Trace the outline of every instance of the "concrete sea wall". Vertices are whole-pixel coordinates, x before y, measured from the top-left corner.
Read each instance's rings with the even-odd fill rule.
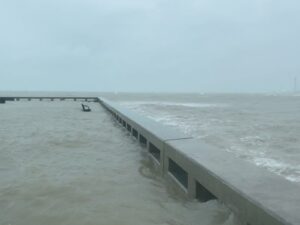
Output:
[[[227,205],[240,219],[246,225],[300,225],[300,186],[286,180],[281,177],[240,159],[235,158],[232,154],[226,152],[208,145],[176,130],[171,129],[156,122],[139,115],[113,102],[100,98],[99,99],[100,104],[109,111],[120,124],[147,149],[156,167],[161,173],[165,177],[176,185],[183,193],[191,198],[196,198],[200,201],[204,202],[215,198]]]

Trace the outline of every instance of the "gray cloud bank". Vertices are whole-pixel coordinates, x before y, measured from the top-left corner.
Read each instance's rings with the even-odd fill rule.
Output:
[[[276,0],[191,0],[185,1],[171,0],[14,0],[0,1],[0,90],[41,90],[92,91],[138,91],[232,92],[288,91],[292,89],[294,77],[300,74],[299,54],[300,50],[300,2],[295,0],[280,1]]]

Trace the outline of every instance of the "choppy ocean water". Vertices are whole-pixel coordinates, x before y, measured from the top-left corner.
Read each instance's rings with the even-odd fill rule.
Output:
[[[80,225],[84,224],[123,225],[144,224],[163,225],[239,225],[234,216],[224,205],[216,201],[202,203],[187,200],[152,171],[145,150],[133,139],[128,136],[102,107],[96,103],[88,103],[93,110],[90,114],[81,112],[80,103],[71,101],[41,101],[22,101],[18,102],[10,102],[0,105],[0,210],[0,225],[20,225],[29,224],[34,225],[61,224]]]
[[[300,95],[250,94],[168,94],[140,95],[140,96],[120,94],[110,98],[116,100],[121,104],[146,116],[154,120],[183,131],[188,134],[205,142],[218,147],[222,151],[226,151],[230,152],[242,160],[246,160],[258,166],[263,167],[270,171],[282,176],[288,180],[300,184]]]

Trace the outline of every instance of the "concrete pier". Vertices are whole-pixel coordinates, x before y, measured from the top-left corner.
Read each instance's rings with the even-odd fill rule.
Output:
[[[178,131],[173,130],[154,122],[149,119],[132,112],[132,111],[126,109],[113,102],[108,101],[104,101],[99,99],[100,103],[109,111],[113,114],[113,115],[130,133],[134,134],[135,137],[139,137],[139,141],[146,147],[150,149],[150,154],[153,158],[158,166],[158,167],[163,173],[164,146],[167,141],[174,140],[187,139],[191,138],[190,136]]]
[[[0,95],[0,101],[16,101],[25,100],[29,101],[34,100],[40,100],[38,101],[49,100],[51,101],[58,100],[62,101],[67,100],[72,100],[76,101],[78,100],[83,101],[98,102],[98,98],[96,97],[81,97],[75,96],[77,97],[67,96],[68,97],[62,96],[56,96],[58,97],[50,96],[11,96],[7,97],[3,96],[2,98]]]
[[[300,186],[289,181],[264,169],[237,158],[221,149],[217,149],[191,137],[182,133],[169,128],[141,116],[113,102],[99,98],[99,102],[107,109],[120,124],[146,147],[157,169],[169,180],[177,186],[180,191],[184,194],[191,198],[196,198],[200,201],[207,201],[215,198],[227,205],[239,218],[246,225],[300,225]]]

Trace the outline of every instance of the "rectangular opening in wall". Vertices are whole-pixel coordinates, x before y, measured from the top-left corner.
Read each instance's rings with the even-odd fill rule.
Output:
[[[139,139],[141,145],[146,146],[147,146],[147,140],[144,136],[140,134]]]
[[[130,133],[131,131],[131,125],[129,124],[127,124],[127,129]]]
[[[138,138],[138,134],[137,129],[136,131],[133,127],[132,131],[132,135],[137,139]]]
[[[119,119],[119,123],[122,123],[122,120],[120,116]]]
[[[183,185],[187,190],[188,186],[188,173],[181,167],[171,159],[169,157],[169,164],[168,171],[176,178],[179,183]]]
[[[201,202],[206,202],[213,199],[215,199],[217,198],[202,185],[197,181],[196,182],[196,199],[197,199]]]
[[[126,127],[126,123],[123,119],[123,126]]]
[[[155,157],[158,161],[159,163],[160,161],[160,151],[156,146],[151,143],[149,145],[149,150],[150,154],[154,156],[154,159]]]

